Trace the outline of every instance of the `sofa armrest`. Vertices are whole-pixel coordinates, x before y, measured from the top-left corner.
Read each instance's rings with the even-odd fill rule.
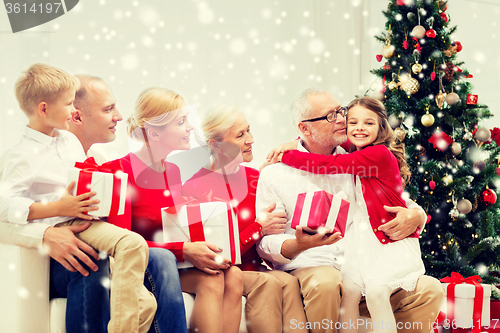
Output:
[[[5,244],[0,243],[0,294],[2,298],[2,302],[0,302],[0,321],[2,328],[5,332],[16,333],[30,332],[49,333],[49,265],[50,263],[48,255],[43,253],[36,249],[23,248],[18,246]]]

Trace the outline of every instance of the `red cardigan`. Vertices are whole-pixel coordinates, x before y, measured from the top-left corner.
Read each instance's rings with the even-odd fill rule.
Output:
[[[397,159],[384,145],[377,145],[375,146],[369,146],[361,150],[346,154],[324,155],[301,152],[295,150],[285,152],[282,158],[282,162],[296,168],[319,174],[351,174],[359,176],[363,187],[363,194],[367,207],[370,223],[377,238],[383,243],[394,242],[382,232],[378,230],[379,226],[393,219],[396,215],[386,211],[382,206],[399,206],[407,208],[402,196],[403,188]],[[420,232],[416,231],[408,237],[414,237],[418,238]]]
[[[255,244],[260,238],[260,231],[263,227],[256,221],[255,206],[255,198],[259,172],[252,168],[241,166],[239,171],[233,174],[226,175],[227,182],[229,183],[233,199],[237,201],[236,209],[238,217],[240,244],[242,259],[242,264],[238,266],[243,270],[258,270],[262,261],[256,250]],[[185,182],[182,188],[182,192],[183,196],[197,198],[211,190],[213,197],[219,198],[225,201],[229,201],[230,199],[225,180],[223,175],[203,168]]]
[[[180,171],[176,165],[171,163],[165,163],[166,172],[158,172],[150,168],[145,164],[133,153],[129,154],[120,159],[125,173],[127,173],[129,177],[125,210],[123,215],[108,217],[108,222],[133,231],[138,233],[144,237],[150,247],[158,247],[165,248],[173,252],[179,262],[183,262],[183,242],[162,243],[163,235],[162,227],[161,208],[175,205],[173,199],[181,196],[181,182]]]

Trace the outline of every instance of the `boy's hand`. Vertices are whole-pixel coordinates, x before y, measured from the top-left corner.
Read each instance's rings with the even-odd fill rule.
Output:
[[[191,262],[195,267],[208,274],[219,274],[221,269],[226,269],[230,267],[231,263],[229,260],[217,254],[217,253],[222,251],[220,248],[213,244],[205,242],[185,242],[183,245],[183,258]]]
[[[58,202],[59,207],[57,215],[62,216],[70,216],[77,217],[82,219],[91,220],[93,219],[93,217],[83,213],[99,209],[95,206],[90,207],[90,205],[94,205],[99,203],[100,201],[96,199],[90,200],[86,200],[95,195],[95,192],[89,192],[76,196],[72,195],[71,193],[75,185],[73,180],[68,186],[65,193]]]
[[[99,260],[99,254],[90,246],[76,237],[74,233],[80,232],[88,228],[90,224],[86,221],[84,224],[58,227],[50,227],[46,229],[43,238],[43,248],[47,251],[48,255],[58,262],[71,272],[79,272],[85,276],[89,275],[88,271],[81,265],[77,258],[94,271],[97,271],[98,267],[89,257],[90,254],[94,259]]]

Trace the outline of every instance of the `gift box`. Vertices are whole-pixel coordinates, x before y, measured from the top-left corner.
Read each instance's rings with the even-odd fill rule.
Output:
[[[350,203],[344,199],[348,198],[342,191],[334,195],[325,191],[315,191],[313,192],[300,193],[297,198],[294,212],[291,223],[291,228],[295,229],[297,226],[301,226],[304,231],[312,233],[317,232],[318,228],[324,228],[330,231],[340,232],[343,237],[348,216]]]
[[[162,215],[164,242],[190,242],[203,241],[216,245],[224,251],[217,253],[217,254],[229,260],[234,264],[240,264],[241,262],[238,222],[237,218],[229,203],[223,202],[206,202],[200,203],[194,200],[177,206],[162,209]],[[178,268],[183,268],[194,267],[189,261],[178,262]]]
[[[442,284],[445,290],[446,301],[441,310],[446,316],[443,327],[447,324],[453,328],[472,328],[472,332],[480,332],[480,327],[490,327],[490,306],[491,286],[486,284],[480,284],[481,280],[480,276],[475,276],[467,278],[463,278],[460,274],[453,272],[451,276],[440,280],[445,283]]]
[[[101,217],[113,216],[124,214],[127,188],[128,175],[122,171],[122,167],[120,161],[114,161],[99,165],[95,162],[93,158],[89,158],[82,163],[76,163],[74,169],[70,169],[68,173],[68,185],[71,181],[75,181],[75,185],[72,192],[73,195],[79,195],[92,191],[97,192],[95,196],[90,199],[97,199],[100,201],[97,205],[100,209],[87,212],[90,216]]]

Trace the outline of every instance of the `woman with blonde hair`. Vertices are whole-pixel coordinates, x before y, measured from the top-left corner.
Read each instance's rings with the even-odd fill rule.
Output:
[[[243,293],[247,300],[245,309],[248,331],[252,333],[279,332],[291,332],[293,322],[293,332],[307,332],[298,328],[306,324],[300,291],[297,278],[285,272],[269,270],[257,253],[255,243],[265,235],[283,233],[286,223],[285,212],[273,212],[275,204],[268,207],[263,215],[257,218],[255,208],[255,198],[259,172],[255,169],[243,166],[241,162],[249,162],[253,160],[252,146],[254,142],[249,125],[244,115],[236,105],[219,104],[209,109],[202,119],[202,129],[211,157],[211,163],[202,168],[191,178],[185,182],[182,188],[183,195],[197,198],[206,197],[205,193],[211,193],[212,197],[232,202],[238,217],[242,262],[239,266],[243,272]]]
[[[130,137],[144,143],[139,151],[127,155],[120,159],[125,172],[129,174],[129,188],[130,192],[124,215],[108,218],[110,222],[132,230],[142,235],[148,243],[151,253],[162,252],[161,259],[155,259],[159,262],[173,253],[178,262],[189,260],[195,267],[179,270],[180,279],[182,290],[196,295],[190,325],[192,332],[230,333],[238,331],[241,315],[242,278],[240,269],[230,265],[228,259],[221,263],[215,261],[219,247],[205,242],[185,242],[163,243],[161,208],[173,206],[181,193],[181,180],[179,168],[174,164],[166,162],[165,158],[174,150],[186,150],[190,148],[190,135],[193,128],[188,119],[188,110],[182,96],[175,92],[164,88],[150,88],[140,94],[134,112],[128,121],[128,132]],[[158,302],[158,321],[164,313],[168,313],[169,320],[177,320],[177,316],[186,317],[179,313],[179,307],[175,310],[163,305],[171,295],[156,295]],[[176,268],[170,266],[158,272],[159,277]],[[151,291],[156,292],[158,281],[152,281]],[[171,283],[160,282],[166,289]],[[171,329],[172,332],[180,332],[176,329]]]

